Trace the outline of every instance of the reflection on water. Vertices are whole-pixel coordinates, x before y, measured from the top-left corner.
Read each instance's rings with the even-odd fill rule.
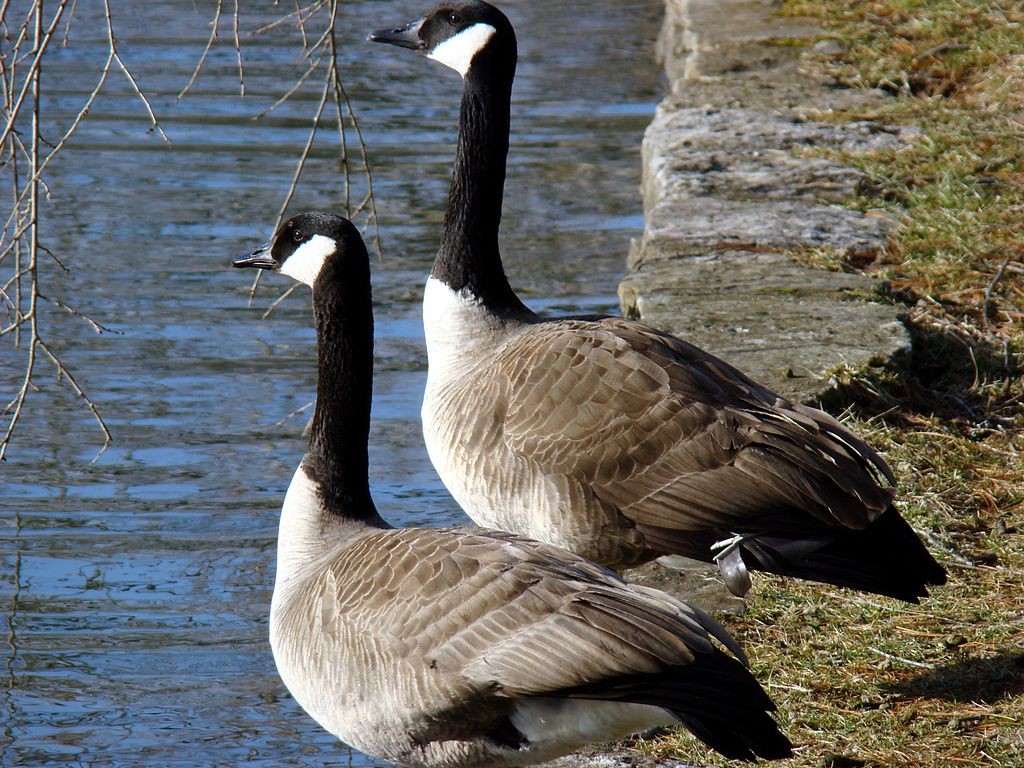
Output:
[[[234,51],[228,43],[215,48],[193,95],[174,103],[209,35],[212,3],[138,4],[119,16],[119,49],[150,98],[173,145],[146,134],[147,119],[123,80],[114,79],[51,176],[46,243],[74,268],[69,276],[48,265],[43,293],[68,300],[113,331],[99,335],[74,316],[50,314],[48,336],[102,410],[116,442],[91,466],[100,439],[88,412],[43,375],[0,477],[0,602],[6,642],[0,700],[0,765],[316,766],[373,763],[338,744],[299,710],[278,681],[266,640],[278,508],[304,446],[300,434],[308,413],[277,423],[310,401],[314,387],[314,337],[306,292],[290,297],[267,322],[245,302],[249,276],[229,269],[230,258],[265,239],[307,133],[315,87],[257,123],[250,119],[286,90],[302,68],[295,31],[282,29],[247,44],[246,99],[238,99]],[[506,266],[513,283],[535,308],[555,312],[613,311],[628,241],[639,229],[639,141],[660,87],[651,51],[660,13],[658,0],[577,0],[556,4],[520,0],[504,4],[521,37],[503,237]],[[438,238],[453,148],[460,83],[453,73],[410,53],[362,43],[367,30],[413,18],[427,8],[418,2],[369,0],[343,5],[342,68],[374,162],[385,258],[374,265],[377,371],[371,453],[373,490],[383,515],[397,525],[436,525],[464,521],[428,464],[417,416],[426,367],[419,316],[420,291]],[[92,85],[107,52],[96,4],[79,4],[71,38],[44,70],[48,110],[65,126]],[[292,210],[340,206],[341,182],[329,129],[324,131]],[[0,343],[0,393],[7,397],[19,386],[20,360],[7,338]],[[256,300],[264,308],[286,285],[271,277]],[[250,30],[262,21],[255,15],[242,18]]]

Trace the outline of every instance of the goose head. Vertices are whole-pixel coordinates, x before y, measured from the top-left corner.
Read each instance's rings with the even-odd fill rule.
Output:
[[[308,212],[290,218],[281,224],[271,240],[245,257],[236,259],[233,263],[236,268],[249,268],[270,269],[290,277],[312,288],[320,277],[326,274],[328,265],[344,268],[342,263],[348,258],[365,259],[365,247],[356,227],[344,217],[325,212]]]
[[[514,68],[516,52],[515,36],[511,24],[500,10],[481,0],[457,0],[442,3],[424,17],[400,27],[384,29],[370,34],[368,41],[389,44],[418,51],[458,72],[465,78],[472,68],[488,63],[501,65],[511,61]]]

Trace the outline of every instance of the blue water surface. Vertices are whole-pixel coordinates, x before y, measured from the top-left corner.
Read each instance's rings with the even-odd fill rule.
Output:
[[[287,484],[303,452],[303,429],[315,387],[315,343],[307,290],[297,291],[264,320],[261,314],[289,285],[269,275],[249,306],[250,273],[230,269],[231,259],[266,240],[307,137],[323,79],[317,76],[282,107],[258,120],[253,119],[289,89],[305,68],[300,30],[287,23],[255,36],[253,32],[292,9],[286,3],[243,4],[240,26],[246,95],[242,99],[227,3],[218,38],[191,93],[177,100],[209,37],[215,3],[171,0],[111,5],[119,52],[153,105],[170,145],[154,132],[128,81],[117,71],[47,178],[44,243],[71,271],[47,259],[42,268],[42,333],[98,407],[115,440],[97,459],[102,440],[91,413],[43,360],[0,478],[1,766],[367,766],[376,762],[338,743],[299,709],[276,675],[266,636],[278,512]],[[641,226],[639,146],[661,87],[652,49],[662,11],[658,0],[514,0],[503,5],[519,31],[520,47],[502,245],[511,282],[531,306],[549,312],[613,312],[629,242]],[[467,522],[432,470],[422,443],[418,414],[426,367],[418,302],[439,235],[454,143],[460,85],[457,75],[408,51],[364,43],[368,31],[418,17],[428,5],[407,0],[342,2],[338,62],[370,154],[384,255],[373,263],[377,338],[375,395],[370,453],[373,490],[381,513],[395,525],[442,525]],[[108,51],[101,3],[78,2],[66,46],[55,47],[42,72],[46,131],[59,137],[94,86]],[[291,209],[343,208],[337,131],[328,120],[318,137]],[[0,391],[6,403],[20,387],[26,352],[0,337]],[[58,298],[103,325],[103,333],[53,303]],[[28,2],[13,2],[7,10],[7,26],[19,24]],[[353,198],[366,191],[354,150]],[[307,22],[308,39],[318,38],[323,18]]]

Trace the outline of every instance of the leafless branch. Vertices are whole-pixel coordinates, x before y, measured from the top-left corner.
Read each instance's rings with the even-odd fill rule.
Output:
[[[110,48],[110,53],[128,80],[134,92],[143,104],[151,121],[150,131],[157,130],[164,141],[169,145],[170,141],[160,126],[148,100],[139,87],[134,77],[121,58],[116,49],[116,38],[114,33],[109,4],[109,0],[104,0],[104,9],[108,35],[108,41]]]
[[[0,135],[0,175],[10,184],[12,205],[0,231],[0,300],[6,320],[0,327],[0,336],[13,335],[16,349],[24,349],[25,368],[19,389],[2,415],[9,417],[0,440],[0,461],[4,458],[31,394],[39,390],[32,379],[38,375],[40,359],[49,361],[56,369],[58,382],[74,391],[97,420],[106,448],[112,438],[98,407],[41,333],[40,299],[47,300],[40,290],[50,259],[58,268],[67,269],[59,254],[51,252],[40,239],[40,200],[50,194],[44,176],[52,160],[64,150],[116,69],[123,74],[149,117],[149,130],[170,143],[146,95],[119,52],[110,0],[102,2],[108,52],[97,81],[67,128],[55,143],[46,142],[40,131],[40,98],[42,63],[51,43],[69,44],[77,0],[49,0],[45,18],[42,0],[33,0],[19,24],[9,24],[10,0],[0,0],[0,25],[4,33],[4,48],[0,53],[0,85],[4,98]],[[301,54],[309,64],[290,89],[259,116],[276,109],[323,74],[317,107],[274,224],[276,230],[297,193],[330,102],[333,121],[336,125],[340,168],[343,176],[342,200],[349,218],[363,217],[362,230],[372,226],[378,255],[381,251],[372,175],[361,130],[339,70],[337,28],[341,0],[294,0],[294,10],[254,32],[258,35],[286,24],[294,24],[301,35]],[[208,39],[188,81],[177,96],[181,99],[194,88],[211,51],[220,41],[226,1],[217,0]],[[235,0],[232,7],[231,40],[237,62],[240,94],[246,94],[242,41],[241,2]],[[96,333],[115,332],[59,299],[52,300],[55,308],[86,321]],[[363,183],[352,177],[352,160],[362,164]],[[288,291],[271,303],[265,314],[272,312],[292,291]],[[358,144],[358,153],[350,153],[349,140]]]
[[[311,401],[297,409],[278,421],[274,423],[274,427],[281,427],[288,421],[294,417],[304,412],[314,405],[315,401]]]
[[[262,315],[261,319],[266,319],[280,303],[289,297],[292,293],[296,291],[299,285],[297,282],[290,287],[272,303]]]
[[[233,25],[233,37],[236,53],[239,75],[240,94],[243,98],[245,94],[244,71],[239,33],[239,1],[235,0],[234,4]]]
[[[96,321],[87,315],[64,303],[58,299],[53,302],[58,308],[62,309],[69,314],[80,318],[84,320],[90,325],[97,334],[110,333],[117,335],[125,335],[122,331],[110,328]]]
[[[336,32],[341,0],[313,3],[305,9],[299,8],[288,16],[296,19],[306,41],[305,24],[312,18],[315,12],[326,6],[329,12],[325,27],[313,45],[306,48],[306,55],[311,64],[289,91],[260,115],[265,114],[281,105],[304,85],[318,69],[325,55],[328,63],[325,81],[311,124],[307,140],[297,161],[295,171],[275,220],[274,231],[279,226],[297,190],[329,98],[332,102],[338,137],[343,183],[342,195],[345,212],[351,219],[367,211],[367,225],[374,228],[374,243],[378,256],[382,256],[382,250],[371,169],[362,132],[338,67],[338,46]],[[352,127],[359,149],[359,156],[365,175],[366,192],[358,206],[353,209],[351,195],[351,168],[346,126]],[[253,301],[262,273],[257,273],[250,287],[249,300]],[[281,296],[269,307],[265,316],[281,302]]]
[[[211,24],[211,32],[203,51],[199,58],[185,87],[178,94],[175,100],[181,100],[190,90],[197,79],[212,47],[218,38],[219,21],[223,10],[223,0],[218,0],[216,7],[214,18]]]
[[[318,58],[312,62],[306,70],[290,88],[288,91],[279,98],[271,105],[262,111],[257,115],[257,119],[262,118],[283,104],[303,86],[319,67],[321,60]]]
[[[96,405],[79,385],[71,373],[63,364],[57,355],[40,339],[37,344],[43,350],[57,370],[58,380],[65,379],[79,397],[83,399],[87,407],[92,413],[104,436],[104,443],[97,456],[98,457],[110,444],[112,436]]]
[[[294,173],[283,202],[278,211],[272,230],[276,232],[294,195],[303,170],[308,159],[310,150],[316,135],[320,118],[323,112],[330,89],[330,82],[328,78],[325,83],[313,117],[310,130],[305,144],[297,162]],[[254,279],[249,292],[249,302],[251,306],[263,272],[259,271]],[[273,306],[268,310],[267,315],[271,312],[273,308],[279,302],[275,302]]]
[[[71,26],[77,6],[77,0],[72,0],[70,9],[67,14],[67,18],[65,22],[65,29],[62,44],[63,47],[67,47],[70,41],[70,32]]]
[[[40,300],[47,300],[41,293],[43,254],[61,270],[69,271],[61,256],[47,248],[40,238],[40,200],[50,194],[43,175],[52,160],[62,152],[101,92],[115,66],[123,73],[150,119],[150,131],[156,130],[166,143],[167,139],[145,94],[119,53],[109,0],[104,0],[103,10],[108,46],[107,56],[96,84],[58,141],[48,143],[41,134],[42,61],[56,38],[55,33],[64,17],[63,44],[68,44],[72,19],[76,8],[75,0],[60,0],[51,15],[44,20],[42,0],[32,2],[13,42],[0,57],[0,85],[3,91],[3,129],[0,135],[0,167],[9,180],[13,205],[0,233],[0,265],[13,255],[12,271],[4,277],[0,292],[9,323],[0,328],[0,336],[14,334],[15,349],[25,348],[25,365],[20,387],[2,414],[9,417],[0,440],[0,461],[4,460],[31,393],[38,391],[33,380],[38,373],[40,360],[48,360],[56,370],[58,383],[72,390],[94,416],[104,439],[100,454],[111,441],[111,434],[96,404],[42,334],[40,326]],[[56,307],[89,323],[97,333],[114,331],[58,299],[53,300]],[[0,16],[4,20],[10,4],[4,0]]]
[[[6,106],[8,121],[0,138],[0,146],[4,145],[14,127],[15,120],[20,113],[24,101],[34,84],[38,87],[38,76],[43,55],[67,5],[68,0],[61,0],[50,24],[45,33],[41,32],[36,37],[32,52],[33,56],[29,71],[26,75],[22,88],[16,100]],[[36,6],[37,30],[41,30],[42,14],[41,4]]]
[[[287,23],[294,18],[303,38],[303,49],[308,48],[308,42],[304,23],[317,14],[325,4],[327,0],[318,0],[304,8],[299,7],[298,1],[296,4],[296,10],[279,18],[276,20],[257,29],[253,34],[257,36]]]

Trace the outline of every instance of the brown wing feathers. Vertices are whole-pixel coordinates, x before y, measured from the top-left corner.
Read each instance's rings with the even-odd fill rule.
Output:
[[[599,500],[612,505],[636,524],[654,554],[679,553],[710,560],[712,543],[739,534],[752,540],[741,552],[748,567],[915,599],[928,593],[925,585],[943,583],[945,575],[904,521],[877,523],[883,517],[900,517],[893,507],[893,475],[882,459],[865,443],[823,412],[784,400],[730,366],[691,345],[634,322],[609,318],[597,321],[563,320],[537,325],[506,346],[496,368],[508,377],[509,402],[504,425],[506,442],[521,456],[535,462],[549,474],[562,474],[588,485]],[[882,550],[906,563],[899,568],[877,562]]]
[[[412,560],[428,564],[422,574],[431,580],[443,573],[441,564],[455,557],[478,561],[479,567],[447,581],[442,589],[410,591],[403,602],[387,595],[387,579],[374,578],[383,599],[379,607],[371,595],[350,596],[359,602],[338,607],[341,615],[348,609],[366,616],[366,632],[401,633],[404,627],[415,632],[398,645],[466,690],[457,700],[483,703],[494,718],[495,739],[514,745],[517,735],[505,720],[511,709],[494,702],[529,697],[596,699],[648,704],[667,708],[706,743],[733,758],[788,756],[789,744],[769,714],[775,707],[742,662],[727,655],[710,640],[709,633],[742,654],[723,628],[708,616],[657,591],[627,585],[611,572],[547,546],[525,542],[510,534],[490,531],[407,529],[376,534],[355,546],[375,553],[373,572],[407,571]],[[438,603],[458,609],[440,617],[434,608]],[[452,713],[439,712],[431,721],[449,722]],[[429,625],[416,620],[426,613],[434,617]],[[494,544],[502,544],[502,557],[494,557]]]

